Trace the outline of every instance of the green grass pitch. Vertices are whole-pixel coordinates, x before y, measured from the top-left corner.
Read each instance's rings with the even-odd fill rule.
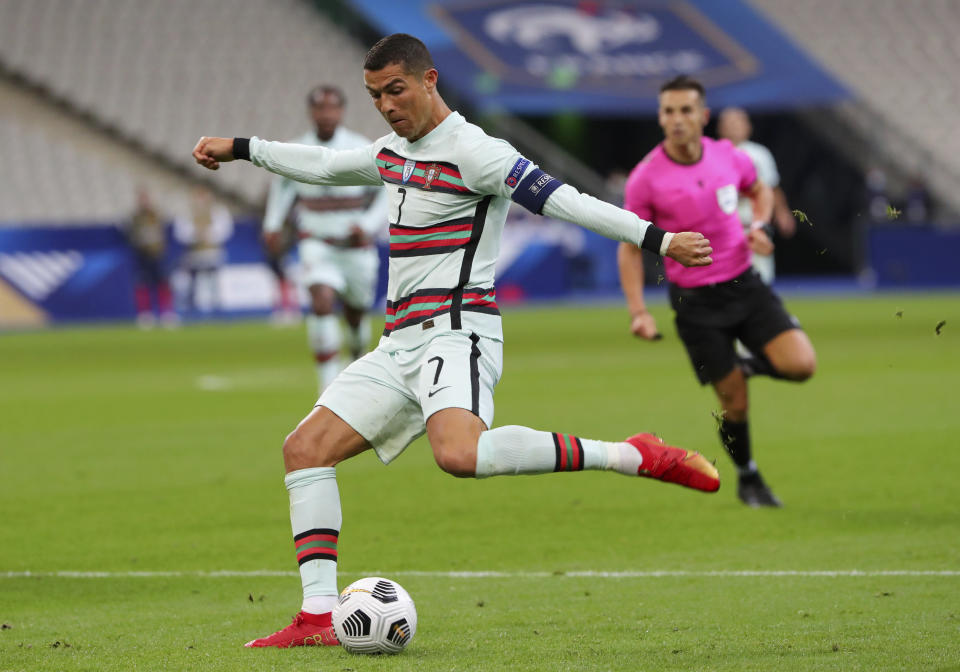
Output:
[[[944,294],[788,300],[818,348],[819,373],[803,386],[757,379],[750,386],[756,459],[786,508],[753,511],[738,504],[732,468],[716,440],[713,393],[697,386],[664,305],[653,307],[666,339],[652,344],[630,338],[626,313],[618,306],[505,309],[505,371],[497,392],[496,421],[611,440],[647,429],[718,459],[724,484],[715,496],[601,472],[459,481],[440,472],[422,438],[388,468],[367,453],[337,469],[345,516],[340,549],[341,586],[360,576],[382,573],[401,582],[416,600],[421,624],[409,649],[399,656],[364,658],[333,650],[244,650],[242,643],[287,624],[300,603],[280,451],[283,437],[315,403],[314,376],[301,330],[246,324],[194,326],[175,331],[140,332],[130,328],[80,328],[0,336],[0,670],[843,670],[960,670],[960,295]]]

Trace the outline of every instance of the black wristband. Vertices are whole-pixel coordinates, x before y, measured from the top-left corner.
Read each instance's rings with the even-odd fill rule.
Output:
[[[650,251],[660,256],[660,250],[666,231],[650,224],[646,230],[645,234],[640,246],[642,248]]]
[[[234,159],[241,160],[250,160],[250,153],[249,146],[250,140],[247,138],[237,138],[235,137],[233,141],[233,146],[232,151]]]

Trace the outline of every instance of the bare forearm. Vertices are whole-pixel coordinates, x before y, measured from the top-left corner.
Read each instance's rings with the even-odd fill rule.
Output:
[[[762,184],[750,194],[754,221],[769,223],[773,215],[774,203],[774,197],[772,189],[768,186]]]
[[[642,253],[641,249],[627,243],[622,243],[618,246],[617,255],[618,267],[621,286],[631,315],[635,316],[646,311],[644,296],[644,271]]]

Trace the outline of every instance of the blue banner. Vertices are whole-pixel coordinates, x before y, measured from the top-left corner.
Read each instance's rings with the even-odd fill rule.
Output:
[[[0,227],[0,328],[40,326],[59,322],[110,320],[133,320],[137,315],[135,288],[140,278],[136,256],[117,225],[92,225],[61,227],[52,226]],[[524,215],[512,218],[503,235],[497,267],[498,300],[502,303],[562,297],[573,292],[619,292],[614,264],[616,243],[573,225],[543,218]],[[202,292],[190,281],[183,247],[173,239],[169,226],[166,253],[160,267],[160,276],[170,282],[174,311],[184,320],[267,315],[278,306],[279,293],[278,280],[267,264],[256,219],[235,221],[232,235],[225,245],[223,262],[215,269],[213,283]],[[389,244],[383,240],[378,244],[381,261],[374,312],[382,311],[387,283]],[[283,262],[287,278],[296,283],[300,271],[295,247]],[[299,291],[300,304],[305,307],[309,299],[303,287]],[[159,298],[154,295],[153,308],[160,312]]]
[[[353,0],[383,33],[406,32],[421,38],[432,52],[443,83],[482,108],[538,115],[571,109],[596,114],[653,113],[660,84],[678,74],[690,74],[705,84],[713,107],[736,105],[753,109],[792,108],[832,102],[847,97],[847,91],[746,3],[736,0],[412,0],[400,3],[390,0]]]

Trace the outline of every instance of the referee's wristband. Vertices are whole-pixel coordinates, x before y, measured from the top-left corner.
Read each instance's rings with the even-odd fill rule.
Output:
[[[235,160],[250,160],[250,151],[249,146],[250,142],[249,138],[235,138],[233,140],[233,144],[232,153]]]
[[[759,230],[763,230],[772,241],[774,234],[774,230],[771,224],[769,223],[758,220],[753,222],[750,227],[751,231]]]

